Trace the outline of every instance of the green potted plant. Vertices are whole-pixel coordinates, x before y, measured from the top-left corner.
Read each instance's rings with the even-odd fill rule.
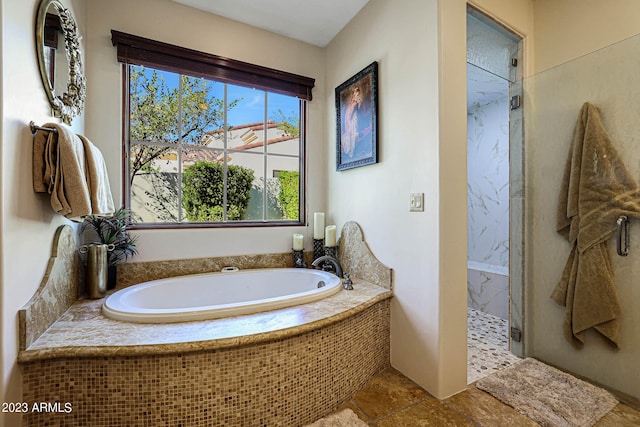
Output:
[[[80,229],[84,236],[85,241],[109,245],[113,245],[113,249],[108,252],[107,260],[108,266],[108,280],[107,289],[113,289],[116,284],[116,265],[120,262],[126,260],[138,253],[136,248],[137,236],[131,236],[128,231],[128,228],[132,222],[130,210],[122,207],[109,216],[91,215],[85,217]]]

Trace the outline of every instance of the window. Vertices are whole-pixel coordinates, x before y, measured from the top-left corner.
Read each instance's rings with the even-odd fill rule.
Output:
[[[114,44],[118,44],[118,59],[125,64],[124,153],[125,205],[131,209],[139,224],[153,224],[159,226],[290,225],[304,223],[304,159],[306,103],[310,98],[314,80],[140,38],[112,31]]]

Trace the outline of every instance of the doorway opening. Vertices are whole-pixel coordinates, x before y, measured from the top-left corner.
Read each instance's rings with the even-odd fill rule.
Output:
[[[467,112],[468,230],[468,384],[514,363],[524,355],[523,342],[522,266],[523,206],[522,123],[522,38],[473,7],[467,6]]]

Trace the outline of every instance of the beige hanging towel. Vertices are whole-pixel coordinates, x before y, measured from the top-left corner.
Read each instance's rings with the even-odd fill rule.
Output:
[[[108,214],[114,212],[114,207],[105,164],[101,153],[89,140],[84,137],[74,134],[68,126],[55,123],[47,123],[43,127],[56,129],[56,132],[41,130],[35,135],[33,151],[33,186],[35,192],[47,192],[52,195],[50,201],[53,209],[58,213],[76,221],[89,214]]]
[[[570,152],[567,161],[560,193],[557,216],[557,231],[569,240],[571,251],[561,278],[551,296],[554,301],[566,307],[564,330],[567,340],[579,349],[584,343],[584,332],[592,327],[604,336],[616,348],[619,344],[619,331],[618,318],[621,312],[615,290],[613,269],[607,241],[616,230],[618,216],[640,217],[640,188],[615,149],[602,123],[598,109],[590,103],[584,103],[574,131]]]

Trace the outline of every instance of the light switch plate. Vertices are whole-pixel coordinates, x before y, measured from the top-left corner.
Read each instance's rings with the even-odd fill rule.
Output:
[[[410,193],[410,212],[423,212],[424,210],[424,193]]]

